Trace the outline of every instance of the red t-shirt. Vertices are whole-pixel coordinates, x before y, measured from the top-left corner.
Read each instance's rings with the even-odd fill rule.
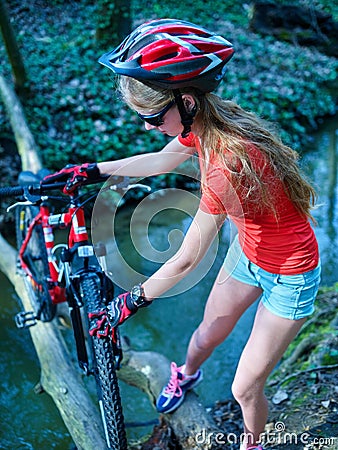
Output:
[[[259,171],[263,179],[268,184],[268,191],[274,197],[275,213],[263,208],[256,208],[254,202],[247,201],[245,194],[250,187],[245,187],[235,190],[230,182],[231,172],[218,161],[216,155],[210,157],[205,170],[199,138],[191,133],[185,138],[179,137],[180,143],[186,146],[196,148],[200,159],[201,172],[205,171],[200,208],[205,212],[212,214],[227,214],[235,224],[238,230],[239,241],[244,252],[249,260],[270,273],[291,275],[312,270],[318,265],[319,259],[317,240],[307,217],[300,214],[286,194],[281,180],[273,174],[273,170],[270,165],[266,164],[266,158],[260,150],[252,145],[248,145],[247,150],[253,168]]]

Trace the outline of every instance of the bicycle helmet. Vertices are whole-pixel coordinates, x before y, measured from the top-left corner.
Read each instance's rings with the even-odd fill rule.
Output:
[[[233,45],[221,36],[211,32],[204,28],[186,21],[171,19],[157,19],[143,24],[137,28],[117,47],[113,51],[106,53],[99,59],[100,63],[106,66],[118,74],[132,77],[142,82],[164,88],[177,89],[184,87],[194,87],[203,92],[211,92],[216,88],[222,79],[225,71],[224,67],[234,53]]]

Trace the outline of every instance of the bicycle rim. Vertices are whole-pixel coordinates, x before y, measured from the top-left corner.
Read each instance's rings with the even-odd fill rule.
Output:
[[[91,339],[95,361],[95,375],[98,388],[100,406],[108,447],[117,450],[127,450],[127,442],[120,394],[117,376],[115,367],[114,350],[111,340],[109,338],[99,339],[93,336]],[[99,276],[93,272],[82,275],[80,283],[83,300],[87,311],[87,313],[99,310],[104,307],[101,297],[101,284]]]
[[[43,230],[41,224],[34,227],[30,240],[24,254],[24,258],[28,266],[34,277],[36,282],[30,284],[31,289],[29,289],[30,297],[34,312],[38,319],[44,322],[50,321],[55,317],[56,307],[52,302],[48,289],[48,278],[50,278],[47,253],[44,240]],[[16,233],[17,247],[19,250],[27,234],[30,223],[39,212],[39,208],[34,206],[20,206],[16,208]]]

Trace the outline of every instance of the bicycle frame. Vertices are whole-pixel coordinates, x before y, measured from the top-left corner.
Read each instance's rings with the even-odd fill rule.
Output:
[[[41,225],[43,230],[44,240],[48,258],[49,275],[48,284],[48,289],[52,302],[56,304],[67,301],[70,309],[70,313],[74,334],[79,365],[85,374],[89,375],[91,372],[89,365],[80,309],[83,305],[74,282],[77,275],[72,275],[71,264],[75,254],[84,259],[83,270],[89,269],[88,258],[94,255],[93,248],[89,241],[85,220],[85,216],[83,207],[77,204],[76,195],[73,195],[67,212],[60,214],[51,214],[48,205],[43,202],[39,208],[39,212],[30,225],[26,236],[19,251],[19,259],[21,267],[29,279],[32,284],[40,290],[42,289],[42,285],[38,283],[25,260],[24,255],[32,234],[34,227]],[[54,232],[54,228],[61,229],[69,229],[68,242],[61,247],[63,247],[60,261],[58,262],[54,254],[55,245]],[[60,286],[62,277],[64,277],[65,287]],[[31,316],[28,316],[28,323],[32,325]],[[97,267],[95,271],[99,272],[101,270]]]
[[[37,225],[41,224],[43,229],[45,242],[48,258],[48,263],[50,274],[49,287],[48,291],[49,291],[53,304],[61,303],[66,301],[65,290],[59,286],[58,282],[59,274],[59,270],[53,257],[52,252],[54,245],[54,236],[52,228],[49,223],[50,217],[49,208],[45,205],[41,205],[39,212],[30,225],[26,236],[23,242],[18,254],[21,267],[30,280],[33,285],[41,290],[42,286],[36,279],[30,269],[25,260],[24,255],[32,235],[33,230]],[[20,217],[20,229],[23,225],[23,217]]]
[[[56,265],[56,260],[53,254],[53,250],[55,246],[53,227],[62,228],[70,228],[68,243],[68,248],[72,249],[77,243],[88,244],[88,235],[85,223],[85,218],[83,208],[74,205],[69,208],[67,213],[52,215],[47,205],[42,203],[39,212],[30,225],[25,239],[19,251],[19,258],[21,267],[29,278],[34,286],[40,287],[37,281],[25,261],[24,256],[28,244],[35,226],[42,225],[48,258],[48,262],[50,274],[50,287],[49,292],[51,296],[53,303],[56,304],[66,301],[65,290],[59,286],[60,268]],[[94,254],[91,252],[90,256]]]

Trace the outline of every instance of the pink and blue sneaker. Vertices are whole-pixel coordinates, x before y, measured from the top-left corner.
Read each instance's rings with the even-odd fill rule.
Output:
[[[184,400],[185,395],[187,391],[192,389],[196,386],[202,381],[203,377],[202,371],[198,370],[194,375],[188,376],[183,373],[184,366],[177,367],[176,363],[172,362],[171,365],[171,375],[170,379],[168,383],[162,390],[157,400],[156,405],[157,411],[161,413],[169,413],[174,411],[181,405]]]

